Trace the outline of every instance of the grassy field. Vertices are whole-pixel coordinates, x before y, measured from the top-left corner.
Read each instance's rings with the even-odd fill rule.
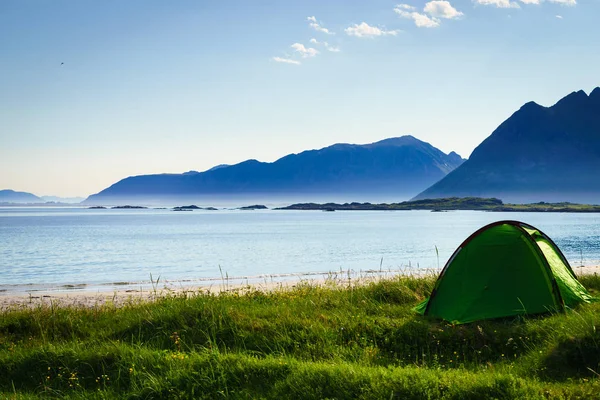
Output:
[[[122,307],[74,308],[53,306],[1,311],[0,316],[0,399],[58,398],[105,399],[285,398],[302,399],[496,399],[600,398],[600,303],[584,305],[563,314],[491,321],[455,326],[416,315],[410,309],[430,292],[435,278],[394,277],[380,282],[356,285],[352,282],[319,285],[301,284],[297,288],[270,292],[253,291],[218,295],[173,295],[151,303],[134,303]],[[583,276],[581,281],[596,296],[600,289],[600,276]]]

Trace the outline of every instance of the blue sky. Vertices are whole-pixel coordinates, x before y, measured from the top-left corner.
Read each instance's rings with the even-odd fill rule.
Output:
[[[559,0],[361,1],[251,1],[51,0],[1,0],[0,7],[0,186],[42,195],[87,196],[129,175],[204,170],[221,163],[235,163],[251,158],[269,162],[289,153],[323,147],[337,142],[366,143],[409,133],[447,152],[454,150],[464,157],[527,100],[549,106],[573,90],[591,90],[600,84],[600,2],[596,0]]]

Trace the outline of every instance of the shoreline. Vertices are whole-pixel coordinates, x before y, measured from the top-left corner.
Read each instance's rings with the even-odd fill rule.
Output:
[[[440,271],[431,269],[391,270],[343,271],[327,273],[303,274],[281,277],[266,277],[261,281],[242,278],[216,279],[192,282],[167,282],[155,285],[139,284],[136,289],[132,286],[102,290],[81,285],[75,288],[59,289],[63,286],[32,291],[8,291],[0,292],[0,312],[41,307],[73,307],[94,308],[109,305],[117,307],[156,301],[166,297],[179,296],[216,295],[231,293],[242,294],[255,291],[266,292],[292,289],[300,285],[326,286],[337,287],[361,285],[382,280],[406,277],[437,277]],[[577,276],[600,274],[600,265],[571,267]]]
[[[44,289],[24,291],[8,291],[0,292],[0,312],[7,309],[34,308],[40,306],[68,306],[93,308],[109,304],[119,307],[140,302],[152,301],[171,296],[217,295],[225,293],[245,293],[253,291],[266,292],[291,289],[299,285],[335,286],[346,285],[356,285],[404,276],[421,277],[438,275],[440,271],[431,269],[393,269],[350,271],[340,271],[275,275],[256,277],[237,277],[165,282],[161,282],[157,284],[145,283],[122,285],[98,285],[94,286],[78,285],[68,288],[64,285],[53,287],[46,285]]]

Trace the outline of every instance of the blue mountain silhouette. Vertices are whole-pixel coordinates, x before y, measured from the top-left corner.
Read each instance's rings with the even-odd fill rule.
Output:
[[[273,195],[280,196],[291,195],[322,194],[348,195],[371,192],[407,198],[424,189],[441,178],[465,161],[454,152],[446,154],[429,144],[410,136],[402,136],[364,145],[348,144],[336,144],[322,149],[305,151],[298,154],[291,154],[271,163],[248,160],[235,165],[225,165],[202,172],[191,171],[181,174],[165,174],[134,176],[122,180],[85,200],[86,204],[119,203],[130,201],[168,201],[172,199],[195,198],[218,195],[223,196]]]
[[[474,150],[469,159],[434,185],[417,195],[414,199],[475,196],[500,198],[505,201],[516,202],[561,201],[600,203],[600,107],[600,88],[595,88],[589,96],[583,91],[573,92],[550,107],[544,107],[532,102],[527,103],[504,122]]]

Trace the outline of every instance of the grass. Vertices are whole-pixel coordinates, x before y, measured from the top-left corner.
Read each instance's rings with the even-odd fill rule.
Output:
[[[46,306],[33,309],[5,310],[0,313],[0,399],[72,398],[77,399],[186,399],[205,398],[404,399],[559,398],[564,399],[597,398],[600,391],[600,303],[583,305],[564,314],[497,320],[456,326],[415,315],[410,309],[429,293],[434,283],[434,277],[394,277],[382,281],[358,285],[348,281],[323,285],[301,284],[295,288],[270,292],[259,291],[233,292],[219,295],[199,294],[169,295],[153,302],[91,308]],[[581,281],[595,295],[600,291],[600,276],[583,276]]]

